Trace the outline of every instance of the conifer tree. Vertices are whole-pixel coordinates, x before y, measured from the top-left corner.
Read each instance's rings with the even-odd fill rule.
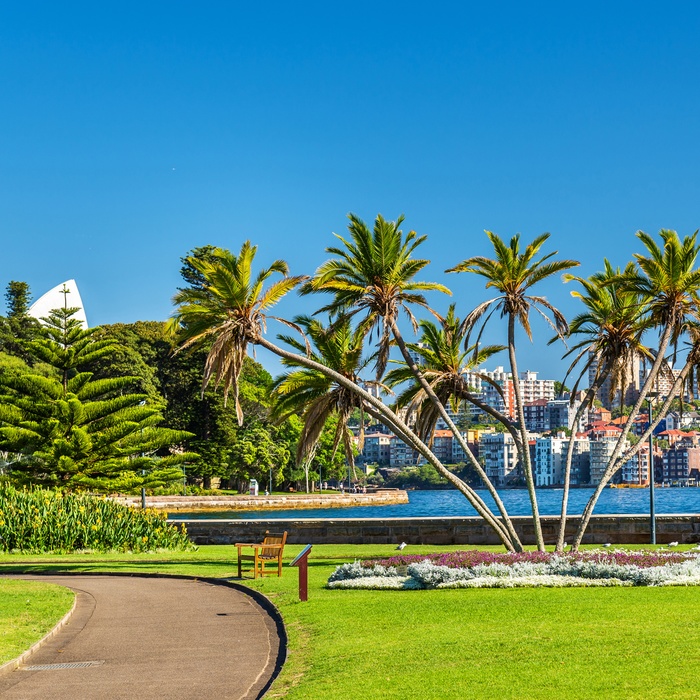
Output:
[[[177,449],[176,445],[189,437],[190,433],[158,427],[163,418],[156,408],[148,405],[146,394],[128,393],[128,386],[135,378],[127,376],[95,379],[92,373],[82,369],[89,363],[114,353],[114,340],[96,337],[96,329],[85,329],[74,316],[77,310],[64,304],[64,308],[53,310],[44,320],[37,339],[28,345],[32,356],[54,369],[50,376],[42,376],[28,368],[24,371],[0,371],[0,449],[23,455],[9,471],[11,481],[101,491],[133,490],[142,487],[150,488],[181,479],[182,472],[178,465],[196,456]]]
[[[35,338],[39,325],[37,321],[28,314],[31,298],[29,286],[26,282],[10,281],[7,286],[5,294],[6,310],[6,317],[0,317],[0,351],[22,358],[26,362],[31,362],[31,357],[26,344]]]

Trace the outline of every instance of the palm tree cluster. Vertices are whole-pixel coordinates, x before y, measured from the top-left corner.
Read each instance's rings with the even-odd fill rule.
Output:
[[[544,233],[525,246],[517,234],[507,243],[493,232],[487,232],[495,257],[469,257],[446,272],[467,272],[480,276],[498,295],[480,304],[461,321],[452,303],[444,317],[428,304],[426,292],[451,293],[443,284],[417,279],[430,260],[413,256],[427,237],[401,231],[403,216],[392,222],[378,215],[372,228],[354,214],[349,214],[348,237],[336,235],[339,243],[326,249],[330,256],[311,276],[289,276],[287,265],[280,260],[255,275],[253,268],[256,247],[245,241],[238,255],[217,248],[203,260],[189,260],[199,283],[174,295],[175,310],[170,326],[182,349],[209,343],[203,385],[212,380],[234,391],[239,421],[242,417],[237,395],[237,377],[248,345],[263,347],[281,357],[287,371],[274,382],[275,416],[301,415],[304,425],[297,452],[298,462],[309,458],[329,415],[338,416],[334,448],[344,448],[349,465],[355,464],[349,418],[357,410],[383,423],[464,495],[510,551],[522,550],[522,543],[496,489],[449,414],[466,401],[487,413],[512,435],[530,496],[536,544],[544,549],[517,365],[516,326],[532,341],[531,314],[539,315],[552,327],[556,339],[571,342],[564,354],[572,359],[568,374],[575,377],[573,400],[583,376],[594,366],[594,378],[580,406],[590,406],[607,380],[613,393],[625,391],[630,357],[642,357],[652,366],[600,485],[585,510],[574,545],[579,544],[602,487],[640,445],[628,449],[625,438],[651,386],[666,369],[669,347],[675,359],[680,338],[689,338],[690,350],[674,384],[674,396],[697,362],[700,273],[694,268],[698,251],[695,234],[682,240],[672,231],[661,231],[661,246],[648,234],[637,234],[645,250],[620,272],[605,261],[603,271],[585,279],[566,273],[579,262],[556,258],[557,252],[541,253],[550,236]],[[484,403],[466,378],[499,351],[508,353],[515,397],[513,413],[505,414]],[[472,486],[457,477],[437,459],[431,447],[432,434],[439,419],[450,428],[496,503],[494,510]],[[327,295],[317,315],[280,321],[296,333],[278,335],[278,343],[268,339],[266,323],[271,307],[295,287],[303,295]],[[563,314],[533,287],[564,272],[564,279],[582,286],[572,294],[583,303],[585,309],[568,324]],[[484,329],[496,313],[507,322],[507,346],[481,346]],[[571,458],[568,454],[558,546],[563,546]],[[380,400],[371,385],[398,392],[393,407]],[[401,316],[407,319],[419,342],[406,342],[399,325]],[[643,343],[652,330],[659,331],[659,344],[654,350]],[[674,398],[671,394],[658,412],[652,431]],[[422,309],[430,317],[417,319],[415,309]],[[374,380],[363,375],[372,364]],[[398,358],[392,359],[392,348],[398,349]]]

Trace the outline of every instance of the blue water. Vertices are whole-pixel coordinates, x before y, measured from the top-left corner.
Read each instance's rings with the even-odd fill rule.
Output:
[[[474,516],[476,512],[461,493],[454,491],[409,491],[409,504],[378,506],[358,506],[339,508],[243,511],[191,512],[177,512],[170,515],[171,519],[253,519],[376,518]],[[649,489],[604,489],[595,510],[594,514],[643,514],[649,512]],[[657,514],[681,514],[700,513],[700,488],[656,488],[655,493],[655,509]],[[527,490],[503,490],[500,495],[510,515],[532,515]],[[561,509],[562,489],[547,489],[538,491],[538,504],[541,515],[558,515]],[[581,513],[594,489],[571,489],[569,500],[568,512],[573,515]],[[496,507],[487,491],[478,491],[489,507]]]

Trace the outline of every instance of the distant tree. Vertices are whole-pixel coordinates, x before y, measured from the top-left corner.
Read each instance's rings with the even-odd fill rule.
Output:
[[[39,327],[38,321],[28,315],[30,305],[30,291],[29,286],[26,282],[12,281],[7,286],[5,294],[7,313],[6,317],[0,317],[0,350],[21,358],[27,362],[31,362],[31,354],[27,349],[27,344],[35,338]]]
[[[250,479],[255,478],[263,488],[271,477],[272,486],[282,483],[284,475],[284,467],[288,458],[288,450],[286,445],[278,443],[270,432],[263,425],[252,423],[237,431],[237,440],[231,450],[231,458],[232,478],[239,482],[239,490],[244,489]]]
[[[26,282],[16,281],[10,281],[7,286],[5,296],[8,318],[15,318],[27,316],[30,306],[30,290],[29,286]]]
[[[561,382],[554,380],[554,390],[555,396],[560,396],[571,391],[570,388]]]
[[[161,410],[165,410],[166,402],[161,392],[159,373],[160,354],[169,351],[169,345],[162,340],[164,336],[163,323],[151,322],[152,323],[139,322],[134,324],[116,324],[102,326],[96,335],[97,338],[106,338],[114,341],[112,352],[89,362],[85,369],[92,372],[95,379],[123,376],[130,376],[134,378],[129,391],[146,394],[150,405]],[[155,333],[155,329],[148,329],[151,325],[160,326],[161,341],[164,346],[159,354],[158,344],[145,339],[143,335],[145,328]]]
[[[179,288],[181,291],[186,288],[195,289],[202,289],[205,285],[205,279],[202,274],[195,265],[195,261],[202,261],[211,262],[217,247],[210,245],[205,246],[197,247],[193,249],[185,256],[181,258],[182,266],[180,269],[180,275],[186,283],[188,287]]]

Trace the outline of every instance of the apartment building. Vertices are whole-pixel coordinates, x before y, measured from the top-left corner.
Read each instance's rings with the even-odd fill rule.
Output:
[[[520,475],[519,463],[515,443],[512,436],[508,433],[488,433],[481,436],[479,447],[479,453],[487,475],[495,486],[504,486],[511,480]]]
[[[588,410],[584,411],[577,425],[573,424],[581,403],[577,398],[572,404],[569,398],[563,398],[561,399],[552,399],[547,402],[547,416],[549,423],[548,430],[555,430],[558,428],[566,428],[575,433],[583,432],[588,422]]]
[[[453,434],[451,430],[435,430],[433,434],[432,451],[433,453],[442,464],[447,464],[451,462],[453,449]]]
[[[576,401],[572,406],[569,399],[538,399],[524,405],[524,414],[526,427],[529,432],[540,433],[561,428],[566,428],[576,432],[582,432],[588,421],[588,411],[584,412],[577,426],[573,425],[580,402]]]
[[[365,463],[373,463],[384,466],[390,465],[391,451],[391,441],[394,436],[384,433],[376,432],[365,434],[364,439],[364,445],[362,453],[362,458]]]
[[[639,395],[641,384],[643,381],[643,373],[642,364],[639,357],[634,357],[628,364],[626,373],[627,375],[627,384],[625,388],[624,403],[629,406],[634,403]],[[608,376],[599,389],[597,397],[606,409],[612,410],[613,406],[620,406],[620,393],[619,389],[612,397],[610,392],[611,388],[611,378]],[[590,362],[588,374],[589,382],[589,386],[593,386],[598,369],[598,359],[594,357]]]
[[[535,457],[533,461],[533,466],[535,474],[535,482],[537,486],[549,486],[563,484],[565,471],[567,452],[569,448],[570,439],[558,437],[541,437],[536,440],[535,447]],[[588,484],[590,480],[590,441],[586,438],[575,438],[574,442],[570,475],[570,485],[576,485]]]
[[[590,485],[598,485],[602,479],[610,458],[612,455],[618,440],[618,437],[600,437],[602,438],[590,440]],[[625,441],[625,450],[629,444]]]
[[[465,378],[469,385],[474,387],[475,391],[484,402],[510,418],[515,420],[515,389],[512,375],[501,366],[492,371],[482,370],[465,373]],[[521,372],[518,382],[523,402],[528,403],[543,400],[551,400],[555,398],[554,380],[539,380],[537,372],[527,371]],[[489,381],[485,381],[482,377],[488,377]],[[498,390],[494,384],[498,386]]]
[[[540,399],[535,401],[529,402],[523,406],[526,429],[530,432],[535,433],[542,433],[548,431],[550,427],[549,413],[547,407],[549,403],[547,399]]]
[[[417,458],[417,453],[398,437],[394,435],[390,436],[389,465],[392,467],[401,467],[410,466],[416,464]]]
[[[562,483],[563,479],[563,469],[566,453],[562,451],[565,440],[560,438],[548,437],[536,438],[535,449],[535,459],[533,464],[535,481],[536,486],[550,486]]]
[[[682,486],[695,485],[700,479],[700,447],[696,446],[690,441],[680,441],[673,447],[663,452],[663,483]]]
[[[648,486],[649,482],[649,449],[648,445],[644,445],[638,453],[624,464],[621,470],[620,482],[624,484],[643,486]]]

